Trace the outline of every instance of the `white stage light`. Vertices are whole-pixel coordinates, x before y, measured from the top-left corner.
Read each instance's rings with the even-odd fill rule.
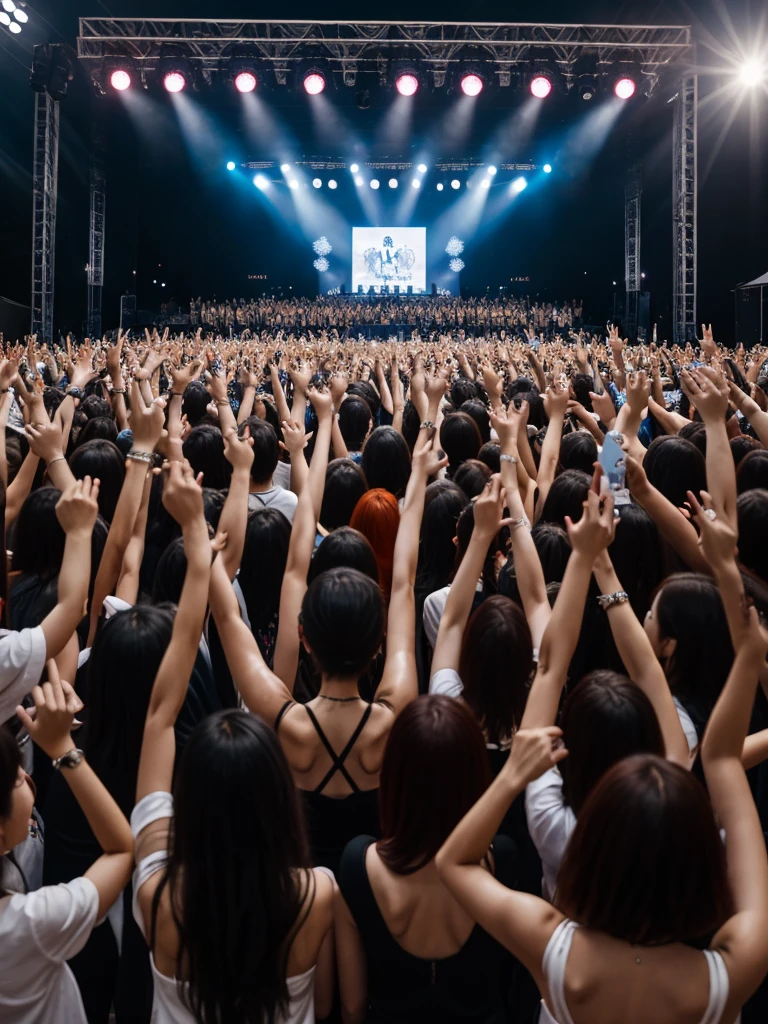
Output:
[[[186,77],[179,71],[173,71],[166,74],[163,79],[164,88],[171,93],[180,93],[186,86]]]
[[[537,75],[530,81],[530,92],[535,98],[542,99],[548,97],[552,90],[552,81],[547,75]]]
[[[337,183],[335,179],[330,179],[328,183],[328,185],[329,189],[333,190],[337,188]]]
[[[13,13],[16,20],[23,24],[27,23],[29,19],[27,13],[23,10],[19,8],[16,8]]]
[[[13,34],[19,34],[21,31],[21,27],[18,23],[14,21],[9,26],[9,31]]]
[[[303,86],[308,95],[318,95],[324,91],[326,83],[324,74],[318,71],[313,71],[304,76],[303,82]]]
[[[350,169],[351,173],[356,174],[359,170],[359,165],[356,163],[354,163],[350,165]]]
[[[417,168],[418,171],[423,174],[427,172],[427,167],[424,163],[420,163]]]
[[[457,179],[453,179],[451,182],[451,186],[454,190],[458,190],[460,187],[460,181]]]
[[[443,191],[444,189],[444,185],[442,182],[438,182],[440,183],[437,183],[436,187],[438,191]]]
[[[482,188],[487,189],[489,188],[491,183],[490,178],[486,178],[482,180],[481,185]]]
[[[523,177],[519,177],[514,180],[512,184],[512,188],[515,193],[519,193],[523,191],[527,186],[527,180]]]
[[[766,66],[756,59],[748,59],[741,67],[739,71],[739,81],[743,86],[750,87],[754,87],[761,84],[766,79]]]
[[[417,92],[419,84],[418,78],[414,73],[406,72],[401,74],[397,77],[395,82],[397,90],[400,95],[408,97],[412,96]]]
[[[2,5],[3,9],[9,13],[14,11],[16,6],[13,0],[2,0]]]
[[[236,165],[234,161],[228,161],[226,165],[227,170],[229,171],[233,171],[236,169]]]
[[[395,178],[390,178],[388,184],[391,189],[396,189],[398,186],[398,180]]]
[[[125,91],[131,86],[131,77],[127,70],[121,69],[117,69],[110,74],[110,85],[118,91]]]
[[[239,92],[244,94],[252,92],[256,88],[257,82],[256,75],[250,71],[242,71],[236,75],[234,82],[235,87]]]
[[[479,74],[470,73],[463,76],[460,83],[462,91],[466,96],[472,97],[476,97],[482,92],[484,83]]]
[[[543,165],[543,171],[548,174],[552,172],[552,168],[551,164],[547,163]]]
[[[615,82],[614,89],[614,93],[617,98],[624,100],[630,99],[636,92],[636,82],[631,78],[625,76],[620,78]]]
[[[356,175],[354,179],[354,181],[355,185],[359,187],[363,185],[363,179],[360,175]]]
[[[288,173],[290,169],[290,165],[286,163],[282,163],[280,167],[281,172],[284,174]]]
[[[9,15],[3,11],[0,11],[0,24],[7,26],[11,25],[11,19]]]
[[[380,185],[380,183],[378,179],[372,179],[370,182],[370,187],[375,190],[379,189]]]
[[[253,183],[258,189],[263,190],[267,188],[269,184],[269,181],[265,175],[260,173],[255,175],[253,179]]]
[[[318,189],[322,187],[322,180],[318,178],[314,178],[312,183],[314,188]]]
[[[299,182],[295,179],[291,179],[288,183],[290,188],[294,190],[298,189],[299,187]]]
[[[417,189],[420,188],[421,183],[419,179],[413,179],[412,182],[412,187]]]
[[[487,169],[487,174],[490,176],[494,176],[497,174],[497,170],[496,166],[492,165],[490,165]]]

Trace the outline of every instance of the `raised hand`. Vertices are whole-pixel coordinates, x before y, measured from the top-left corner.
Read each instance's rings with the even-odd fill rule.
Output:
[[[616,410],[611,395],[607,390],[600,394],[593,392],[589,393],[593,408],[599,417],[601,422],[607,425],[612,424],[616,417]]]
[[[333,405],[337,411],[347,390],[349,382],[349,375],[344,371],[335,371],[330,379],[330,388]]]
[[[647,406],[651,391],[651,383],[644,370],[639,370],[628,375],[627,382],[627,402],[632,412],[639,416]]]
[[[179,394],[183,394],[189,384],[199,376],[200,368],[202,364],[202,360],[198,358],[192,360],[183,366],[170,366],[170,372],[172,383],[172,391]]]
[[[687,495],[699,532],[699,546],[712,569],[732,563],[736,557],[737,547],[737,534],[729,523],[722,507],[718,506],[708,492],[701,490],[701,504],[693,493],[688,490]]]
[[[134,381],[131,392],[131,416],[130,423],[133,439],[133,444],[136,449],[151,453],[153,452],[162,434],[164,423],[164,405],[157,400],[147,407],[141,394],[138,383]]]
[[[63,457],[63,436],[61,423],[57,420],[51,421],[46,421],[34,424],[26,424],[25,431],[31,449],[36,455],[47,463],[59,457]]]
[[[79,533],[90,536],[99,511],[98,506],[99,480],[91,480],[91,476],[85,476],[83,480],[79,480],[67,491],[60,498],[55,507],[56,515],[60,525],[67,535],[71,535]]]
[[[551,727],[518,730],[513,737],[511,750],[503,771],[516,779],[516,785],[524,786],[540,777],[545,772],[567,757],[568,752],[563,743],[561,728]]]
[[[702,333],[703,337],[700,346],[703,354],[709,358],[713,357],[717,352],[717,345],[713,338],[713,333],[711,325],[702,324]]]
[[[291,456],[303,450],[313,435],[313,432],[306,433],[303,423],[295,420],[284,420],[282,423],[284,441],[279,442],[281,448],[288,452]]]
[[[440,451],[434,448],[434,437],[430,437],[421,445],[417,444],[412,455],[412,473],[421,474],[426,478],[435,475],[448,464],[448,458]]]
[[[70,375],[70,385],[81,390],[91,381],[96,378],[97,372],[92,366],[93,355],[92,350],[84,344],[80,349],[77,358],[72,367],[72,371]]]
[[[696,408],[705,424],[715,424],[724,422],[729,400],[729,388],[725,377],[718,371],[709,367],[701,367],[691,371],[683,369],[681,373],[681,382],[683,390],[689,400]]]
[[[299,367],[288,369],[288,373],[295,389],[305,394],[307,394],[312,376],[312,371],[310,366],[307,362],[302,361]]]
[[[582,518],[575,524],[566,515],[565,522],[572,549],[593,562],[611,543],[615,534],[614,503],[612,494],[600,495],[591,487],[586,500],[583,504]]]
[[[500,475],[494,474],[488,482],[483,490],[473,503],[474,525],[473,532],[477,531],[479,535],[491,538],[495,536],[503,526],[510,525],[512,520],[503,516],[504,508],[505,492],[502,486]]]
[[[319,422],[330,418],[333,413],[333,404],[331,392],[327,389],[322,390],[314,387],[308,389],[307,396],[313,407],[317,416]]]
[[[203,517],[202,474],[197,480],[187,460],[180,462],[174,461],[164,467],[166,475],[162,498],[163,505],[176,522],[184,529]]]
[[[53,760],[69,752],[73,747],[71,732],[75,714],[84,706],[69,683],[60,680],[58,671],[55,661],[51,660],[47,664],[49,681],[32,689],[31,694],[34,704],[33,712],[20,706],[15,710],[17,716],[33,741]]]
[[[551,386],[547,388],[543,398],[544,407],[549,420],[556,416],[564,416],[567,408],[569,397],[568,389],[555,382]]]
[[[253,461],[253,440],[250,435],[250,428],[246,426],[243,431],[242,436],[238,434],[237,428],[233,426],[226,430],[223,436],[225,457],[234,470],[243,469],[249,472]]]

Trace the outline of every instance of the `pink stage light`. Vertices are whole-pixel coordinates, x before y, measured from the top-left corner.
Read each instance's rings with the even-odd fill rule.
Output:
[[[614,86],[614,93],[616,97],[622,100],[630,99],[636,93],[636,84],[634,80],[628,77],[622,77],[617,80]]]
[[[235,88],[241,93],[250,93],[256,88],[257,82],[256,75],[250,71],[241,71],[236,76],[234,80]]]
[[[173,71],[166,74],[163,79],[163,84],[166,91],[173,93],[180,93],[186,86],[186,78],[180,71]]]
[[[126,70],[120,69],[112,72],[110,76],[110,83],[111,87],[118,91],[126,91],[131,85],[131,76]]]
[[[483,80],[478,74],[471,73],[464,75],[461,79],[461,88],[463,93],[470,97],[476,97],[483,91]]]
[[[396,79],[396,87],[399,94],[408,97],[412,96],[417,92],[419,84],[418,79],[413,73],[402,73]]]
[[[318,72],[311,72],[303,78],[303,85],[306,92],[310,95],[318,95],[323,92],[326,84],[324,75]]]
[[[530,81],[530,91],[533,96],[540,99],[546,98],[552,92],[552,83],[550,79],[543,75],[537,75]]]

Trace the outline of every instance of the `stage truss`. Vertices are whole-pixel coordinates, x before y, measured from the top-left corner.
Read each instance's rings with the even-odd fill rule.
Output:
[[[289,85],[295,71],[307,61],[321,60],[341,76],[344,85],[355,87],[358,73],[377,72],[382,83],[387,83],[390,62],[411,59],[430,77],[436,89],[446,86],[452,72],[468,62],[479,63],[495,77],[500,88],[511,86],[515,77],[544,60],[555,66],[567,90],[575,86],[585,57],[594,60],[597,74],[606,74],[625,61],[639,68],[649,94],[662,76],[674,77],[680,84],[675,98],[673,192],[674,230],[674,338],[678,343],[695,337],[696,303],[696,76],[692,73],[693,47],[690,26],[615,25],[364,21],[355,22],[291,20],[80,18],[77,55],[94,77],[107,57],[134,61],[144,83],[168,52],[187,58],[207,82],[224,70],[228,59],[247,55],[272,68],[277,86]],[[627,266],[640,267],[640,218],[626,217],[625,256]]]

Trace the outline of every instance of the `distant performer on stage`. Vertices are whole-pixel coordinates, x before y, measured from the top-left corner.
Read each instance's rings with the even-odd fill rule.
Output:
[[[411,273],[416,261],[416,256],[412,249],[407,246],[402,246],[396,249],[391,235],[386,235],[383,240],[381,249],[370,247],[363,254],[366,263],[371,274],[383,283],[398,282],[408,283],[412,277]]]

